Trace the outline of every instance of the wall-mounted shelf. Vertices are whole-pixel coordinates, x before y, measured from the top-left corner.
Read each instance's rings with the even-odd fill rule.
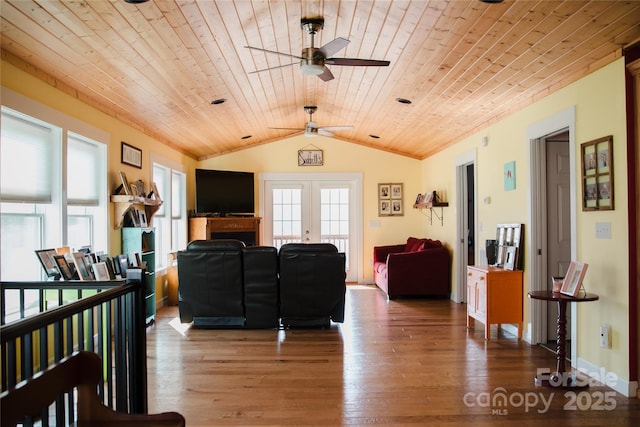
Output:
[[[449,206],[448,202],[443,202],[438,196],[435,190],[430,194],[428,194],[429,197],[424,198],[419,196],[418,201],[423,200],[429,200],[426,202],[415,203],[413,207],[429,218],[431,225],[433,222],[433,216],[435,215],[443,226],[443,208]],[[437,208],[440,208],[439,215]]]
[[[136,209],[144,210],[146,216],[147,226],[151,227],[153,216],[159,209],[163,202],[157,199],[148,198],[140,196],[122,195],[111,195],[111,200],[114,204],[114,217],[116,222],[116,228],[122,228],[123,226],[125,216],[130,208],[133,207]]]
[[[431,225],[433,222],[433,216],[435,215],[437,219],[441,222],[441,225],[443,225],[443,208],[449,205],[447,202],[437,202],[439,203],[416,204],[415,203],[413,207],[419,210],[421,213],[429,218]],[[438,215],[438,207],[440,212]]]

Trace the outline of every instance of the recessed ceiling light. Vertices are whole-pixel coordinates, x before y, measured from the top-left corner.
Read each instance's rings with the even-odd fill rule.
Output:
[[[381,138],[380,137],[380,136],[372,134],[368,135],[372,138],[377,139]]]
[[[125,0],[126,3],[135,4],[139,4],[147,2],[149,0]]]
[[[411,104],[412,102],[411,100],[404,98],[396,98],[396,101],[403,104]]]
[[[501,3],[504,1],[502,0],[480,0],[481,2],[493,4],[491,3]]]
[[[213,105],[218,105],[223,103],[227,101],[227,99],[225,98],[221,98],[211,101],[212,106]]]
[[[241,139],[243,140],[248,139],[252,137],[252,135],[244,135],[246,136],[242,136]]]

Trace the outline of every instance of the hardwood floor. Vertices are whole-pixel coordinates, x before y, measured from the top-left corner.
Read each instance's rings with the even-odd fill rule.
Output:
[[[500,425],[578,425],[583,426],[640,425],[640,400],[625,397],[597,384],[582,392],[536,388],[533,381],[537,369],[555,367],[555,356],[550,352],[493,329],[490,341],[485,341],[480,323],[475,330],[466,330],[466,306],[446,300],[420,299],[400,299],[389,301],[376,287],[350,286],[347,291],[346,322],[325,330],[202,330],[179,327],[177,306],[159,309],[156,323],[148,332],[149,411],[154,412],[174,410],[184,414],[188,426],[246,425],[363,425],[374,424],[459,426]]]

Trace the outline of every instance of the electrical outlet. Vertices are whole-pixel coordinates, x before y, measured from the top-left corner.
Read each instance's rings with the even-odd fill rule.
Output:
[[[611,348],[611,327],[609,324],[605,324],[600,327],[600,347],[603,348]]]

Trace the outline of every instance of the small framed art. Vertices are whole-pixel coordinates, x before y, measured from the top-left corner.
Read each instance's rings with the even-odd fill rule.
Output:
[[[614,210],[614,195],[612,146],[613,138],[611,135],[581,144],[582,174],[582,189],[583,195],[582,210],[587,211],[610,210]]]
[[[142,150],[139,149],[122,141],[121,144],[121,163],[136,167],[142,169]]]
[[[322,166],[324,161],[323,156],[323,150],[319,149],[303,149],[298,151],[298,166]]]
[[[582,282],[586,273],[588,267],[587,263],[572,261],[568,269],[561,288],[560,293],[576,297],[580,290]]]

